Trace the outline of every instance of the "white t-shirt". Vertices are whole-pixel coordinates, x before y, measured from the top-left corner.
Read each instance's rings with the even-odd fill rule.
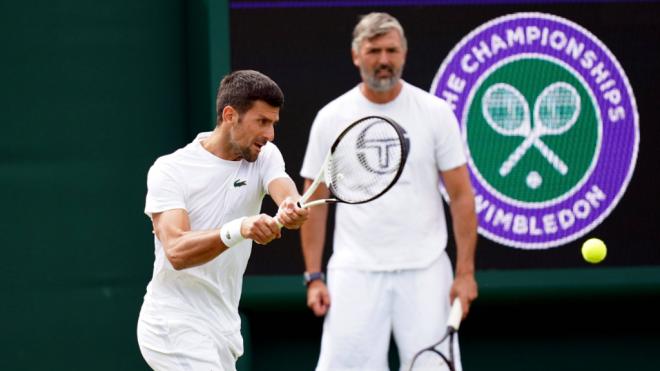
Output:
[[[145,213],[150,217],[155,213],[176,209],[185,209],[189,216],[191,230],[205,230],[217,228],[238,217],[258,214],[269,183],[276,178],[287,177],[282,156],[278,148],[272,143],[263,146],[256,162],[223,160],[204,149],[199,141],[212,133],[201,133],[191,143],[171,154],[158,158],[149,171]],[[154,236],[155,250],[155,261],[152,279],[147,288],[144,304],[153,310],[141,313],[158,313],[169,321],[179,320],[191,322],[191,326],[210,330],[217,339],[232,339],[237,352],[242,353],[238,307],[242,287],[242,279],[251,251],[252,240],[245,240],[224,252],[214,259],[202,265],[176,271],[165,256],[161,242]]]
[[[410,140],[410,152],[403,172],[397,183],[383,196],[366,204],[352,205],[338,204],[336,211],[333,254],[329,263],[330,268],[350,267],[359,269],[384,271],[425,267],[432,263],[444,251],[447,240],[447,228],[439,186],[440,178],[439,171],[449,170],[465,164],[466,160],[457,120],[450,107],[445,101],[403,81],[403,87],[396,99],[386,104],[377,104],[370,101],[362,94],[357,86],[328,104],[319,111],[312,126],[306,153],[300,175],[305,178],[313,179],[322,165],[325,155],[340,132],[352,122],[367,115],[380,115],[392,118],[405,129]]]

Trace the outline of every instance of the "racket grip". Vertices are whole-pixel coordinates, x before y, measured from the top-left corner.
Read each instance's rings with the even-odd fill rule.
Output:
[[[279,218],[279,209],[278,212],[274,218],[277,225],[281,230],[283,228],[283,224],[281,222]],[[297,207],[300,208],[304,208],[309,207],[309,205],[302,203],[302,205],[300,200],[296,202]],[[303,200],[302,197],[301,200]]]
[[[283,228],[283,225],[280,220],[280,216],[279,214],[280,210],[278,208],[278,211],[274,217],[273,218],[276,223],[276,224],[280,230]]]
[[[459,329],[460,324],[463,314],[462,306],[461,302],[459,298],[455,298],[450,309],[450,313],[448,318],[447,325],[451,330],[456,331]]]

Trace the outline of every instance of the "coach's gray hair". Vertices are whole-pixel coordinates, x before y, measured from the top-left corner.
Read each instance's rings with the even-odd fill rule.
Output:
[[[401,36],[403,49],[407,51],[407,41],[402,27],[398,20],[392,16],[386,13],[373,12],[363,16],[355,27],[353,33],[352,48],[354,52],[358,53],[361,43],[366,39],[370,39],[377,36],[383,35],[393,29],[397,30]]]

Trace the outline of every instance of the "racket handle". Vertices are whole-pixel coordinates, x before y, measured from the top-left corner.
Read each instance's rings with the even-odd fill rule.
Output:
[[[311,201],[307,203],[303,203],[302,205],[298,204],[300,208],[308,208],[316,206],[325,204],[336,203],[338,199],[320,199],[322,200],[317,200]]]
[[[307,208],[334,201],[337,201],[334,199],[322,200],[318,200],[307,203],[304,203],[304,201],[302,197],[300,200],[296,202],[297,207],[300,208]],[[274,218],[277,225],[281,230],[283,226],[283,225],[279,219],[279,210],[278,213]],[[300,202],[303,201],[302,203]]]
[[[458,331],[460,324],[463,314],[462,306],[461,302],[459,298],[455,298],[452,304],[450,311],[449,317],[447,322],[447,326],[453,331]]]

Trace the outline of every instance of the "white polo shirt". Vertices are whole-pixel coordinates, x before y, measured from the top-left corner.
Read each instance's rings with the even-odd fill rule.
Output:
[[[269,183],[276,178],[287,177],[282,156],[278,148],[270,142],[264,146],[255,162],[223,160],[204,149],[199,141],[212,133],[201,133],[187,146],[157,160],[148,172],[148,190],[144,212],[148,215],[174,209],[185,209],[188,213],[192,230],[205,230],[217,228],[238,217],[258,214]],[[141,317],[145,321],[157,320],[156,316],[172,321],[187,321],[191,327],[198,327],[211,334],[219,341],[229,339],[238,354],[242,353],[242,342],[238,306],[242,288],[242,279],[251,251],[252,240],[246,240],[227,250],[214,259],[202,265],[177,271],[172,266],[165,256],[161,242],[154,236],[155,259],[152,279],[148,286]]]
[[[336,211],[333,254],[329,263],[329,268],[351,267],[359,269],[384,271],[425,267],[432,263],[445,249],[447,238],[447,229],[442,198],[439,188],[441,171],[452,169],[467,163],[457,120],[450,107],[445,101],[403,81],[403,87],[399,95],[391,102],[384,104],[377,104],[366,99],[357,86],[328,104],[319,111],[312,126],[306,153],[300,175],[305,178],[313,179],[322,165],[325,155],[339,133],[352,122],[367,115],[382,115],[393,119],[405,129],[410,140],[410,152],[403,172],[399,180],[386,194],[371,202],[358,205],[338,204]]]

